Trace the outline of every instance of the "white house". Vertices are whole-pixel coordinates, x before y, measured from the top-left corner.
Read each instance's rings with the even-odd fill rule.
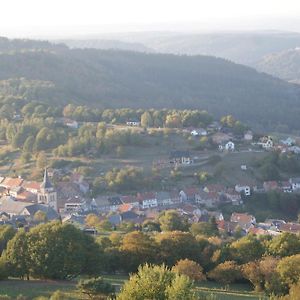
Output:
[[[126,122],[126,125],[131,126],[135,126],[136,127],[140,126],[140,121],[136,120],[130,120]]]
[[[219,146],[219,150],[222,151],[234,151],[235,149],[235,144],[231,141],[229,141],[225,144],[220,144]]]
[[[206,132],[208,131],[202,128],[199,129],[195,129],[191,131],[191,135],[196,136],[207,136],[208,133]]]
[[[225,146],[225,150],[228,151],[234,151],[235,149],[235,144],[231,141],[230,141],[226,143]]]
[[[260,140],[262,141],[257,144],[263,146],[261,147],[267,150],[269,150],[273,148],[274,144],[272,138],[269,136],[265,137],[264,137]]]
[[[253,135],[252,131],[248,131],[246,132],[245,132],[244,136],[244,140],[247,141],[252,141],[253,139]]]
[[[241,185],[237,184],[235,187],[235,191],[239,193],[243,192],[245,195],[246,196],[250,196],[251,194],[251,190],[250,186],[246,185]]]
[[[298,190],[300,189],[300,178],[290,178],[289,181],[291,185],[293,191]]]

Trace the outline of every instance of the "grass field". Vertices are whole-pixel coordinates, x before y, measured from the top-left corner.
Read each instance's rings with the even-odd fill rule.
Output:
[[[50,297],[51,294],[57,290],[62,291],[71,300],[87,300],[84,296],[76,291],[76,282],[68,281],[47,281],[33,280],[29,281],[15,280],[8,280],[4,281],[0,281],[0,295],[7,295],[14,299],[21,294],[31,299],[41,296]],[[205,283],[198,284],[195,289],[198,294],[210,295],[214,295],[216,300],[267,300],[268,298],[260,294],[253,292],[251,286],[247,284],[240,284],[224,285],[212,282],[203,282]],[[128,280],[128,276],[112,275],[104,275],[104,279],[114,285],[118,291],[125,281]]]

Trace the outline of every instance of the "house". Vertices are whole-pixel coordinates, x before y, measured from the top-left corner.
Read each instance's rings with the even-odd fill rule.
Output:
[[[279,225],[278,230],[281,232],[286,232],[298,234],[300,233],[300,224],[296,223],[287,223]]]
[[[292,192],[292,188],[290,182],[288,181],[282,181],[280,184],[280,188],[283,192],[288,193]]]
[[[83,230],[85,227],[85,219],[86,217],[81,215],[75,214],[71,214],[66,216],[62,219],[62,223],[68,223],[72,224],[77,227]]]
[[[224,195],[232,204],[233,205],[240,205],[242,201],[241,202],[241,197],[240,193],[236,192],[235,190],[230,188],[231,189],[227,189],[227,190],[224,194]]]
[[[198,128],[200,129],[194,129],[191,131],[191,135],[194,136],[207,136],[208,133],[206,132],[208,131],[202,128]]]
[[[300,178],[290,178],[289,181],[291,185],[292,190],[295,191],[299,190],[300,188]]]
[[[0,200],[0,213],[4,212],[10,216],[10,218],[13,216],[20,215],[26,206],[29,206],[33,204],[31,202],[27,202],[19,201],[15,200],[12,196],[2,196]]]
[[[66,118],[63,119],[63,124],[68,127],[72,129],[78,129],[79,127],[79,125],[77,121]]]
[[[256,224],[256,220],[254,216],[250,215],[247,213],[232,213],[230,220],[230,222],[234,222],[238,223],[239,226],[244,229],[247,230],[252,227],[255,227],[252,225]]]
[[[219,132],[217,133],[216,133],[212,136],[212,140],[214,144],[223,144],[231,140],[232,139],[232,135],[224,133]]]
[[[110,196],[112,197],[108,197],[107,199],[109,203],[109,210],[112,211],[117,211],[122,204],[122,202],[120,196]]]
[[[245,196],[250,196],[251,194],[251,190],[250,186],[246,185],[237,184],[235,187],[235,191],[239,193],[244,193]]]
[[[5,188],[9,190],[13,188],[20,187],[22,184],[24,180],[21,178],[14,178],[6,177],[0,184],[0,186]]]
[[[293,138],[289,137],[284,140],[279,141],[284,145],[289,146],[289,147],[295,145],[296,142]]]
[[[47,221],[56,220],[57,220],[60,218],[58,213],[51,207],[49,205],[39,204],[32,204],[25,207],[24,208],[20,213],[20,215],[28,217],[32,219],[34,218],[35,214],[39,211],[44,212],[47,220]]]
[[[144,209],[156,207],[158,206],[158,204],[155,193],[149,192],[147,193],[138,193],[137,198],[142,208]]]
[[[223,145],[224,144],[219,145],[219,150],[222,151],[224,150],[229,151],[234,151],[235,149],[235,144],[231,141],[227,142],[227,143]]]
[[[238,222],[234,222],[222,220],[223,221],[217,221],[218,227],[219,230],[222,231],[226,232],[227,234],[232,235],[239,231],[240,229],[240,232],[243,236],[246,235],[246,230],[241,227]]]
[[[196,203],[206,207],[207,208],[212,208],[216,206],[219,202],[219,194],[216,192],[209,192],[199,191],[199,192],[196,196],[195,201]]]
[[[268,150],[272,149],[274,145],[273,140],[270,136],[266,136],[264,137],[263,137],[259,140],[261,141],[256,144],[263,146],[262,147],[263,149]]]
[[[128,120],[126,123],[127,126],[132,126],[137,127],[141,125],[139,124],[141,124],[139,120]]]
[[[110,202],[108,200],[109,197],[107,196],[99,196],[95,198],[93,198],[93,200],[96,206],[96,210],[102,212],[109,212],[110,210]]]
[[[128,196],[121,196],[121,200],[123,204],[129,204],[133,207],[138,207],[139,205],[139,199],[138,201],[137,197],[130,195],[126,195]]]
[[[85,209],[85,200],[78,196],[74,196],[76,197],[71,197],[67,199],[64,200],[64,212],[73,213],[77,212],[82,211]]]
[[[244,135],[244,140],[247,141],[252,141],[253,139],[253,132],[249,130],[245,132]]]
[[[158,192],[156,193],[156,197],[158,205],[159,206],[169,206],[173,204],[174,204],[172,194],[168,192],[162,191],[163,192]]]
[[[184,197],[181,199],[185,200],[181,202],[187,202],[185,201],[191,202],[195,202],[196,198],[196,195],[199,194],[200,190],[198,188],[192,187],[191,188],[187,188],[180,192],[180,196],[181,195]]]
[[[189,152],[190,151],[171,151],[169,158],[171,164],[179,164],[188,165],[193,163],[193,160]]]

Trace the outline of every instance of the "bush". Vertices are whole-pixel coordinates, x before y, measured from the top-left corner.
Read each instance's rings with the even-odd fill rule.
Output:
[[[206,277],[204,273],[203,272],[203,268],[197,263],[193,261],[188,259],[183,259],[185,260],[179,260],[176,264],[172,269],[172,271],[177,273],[181,275],[185,275],[191,279],[197,281],[202,281],[206,280]]]
[[[237,281],[241,279],[242,277],[241,271],[239,266],[233,261],[225,261],[225,262],[218,265],[218,266],[208,273],[208,277],[218,282],[226,284],[232,283]]]
[[[115,291],[114,287],[109,283],[104,282],[103,278],[101,277],[96,277],[98,278],[94,278],[85,280],[80,280],[77,286],[80,292],[88,296],[92,299],[107,299],[108,296],[113,294]]]

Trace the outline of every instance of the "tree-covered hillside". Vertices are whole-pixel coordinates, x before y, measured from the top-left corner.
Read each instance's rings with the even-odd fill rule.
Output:
[[[257,67],[258,69],[262,71],[291,82],[300,83],[300,48],[295,48],[297,49],[292,49],[278,53],[268,55],[261,60]]]
[[[135,108],[198,108],[207,110],[216,116],[231,114],[245,122],[252,124],[271,127],[284,124],[292,128],[299,128],[298,116],[300,111],[299,88],[280,80],[258,72],[250,68],[221,59],[204,56],[179,56],[168,54],[147,54],[127,51],[84,49],[70,49],[60,46],[41,49],[39,41],[36,48],[17,47],[14,51],[2,51],[0,55],[0,88],[2,101],[7,102],[11,96],[26,97],[27,100],[35,100],[53,103],[75,103],[86,104],[104,108],[130,107]],[[25,78],[19,81],[14,78]]]

